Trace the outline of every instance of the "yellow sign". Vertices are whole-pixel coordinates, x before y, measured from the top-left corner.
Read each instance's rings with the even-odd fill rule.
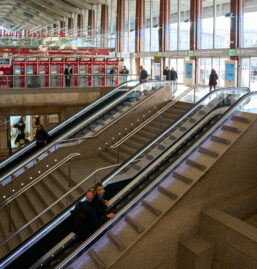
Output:
[[[161,56],[154,56],[154,62],[156,63],[160,63],[162,58]]]

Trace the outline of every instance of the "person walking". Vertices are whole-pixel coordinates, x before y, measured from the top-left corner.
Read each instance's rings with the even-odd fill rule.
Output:
[[[209,81],[210,91],[210,93],[213,87],[215,91],[217,83],[218,77],[218,76],[215,70],[213,69],[211,69],[211,73],[209,77]]]
[[[172,82],[172,86],[171,84],[173,91],[173,93],[175,93],[177,89],[177,82],[176,84],[178,77],[177,73],[174,68],[173,66],[171,70],[171,76],[170,74],[171,79],[170,79]]]
[[[115,80],[116,80],[114,75],[116,74],[116,71],[114,67],[112,67],[109,73],[111,76],[111,86],[114,86],[115,84]]]
[[[122,77],[122,81],[125,82],[127,81],[127,77],[129,76],[127,76],[129,73],[129,71],[125,65],[122,70],[121,69],[120,74],[127,75]]]
[[[163,70],[163,74],[165,77],[166,81],[170,81],[171,79],[171,69],[170,71],[167,65],[164,71]]]
[[[40,148],[45,146],[49,140],[49,136],[47,132],[45,130],[41,124],[37,124],[39,125],[36,125],[36,130],[37,128],[35,136],[36,142],[37,147]]]
[[[66,67],[64,72],[65,76],[65,83],[66,87],[70,87],[71,81],[71,77],[73,73],[73,69],[72,69],[71,65],[68,65],[68,67]]]
[[[146,82],[147,78],[148,78],[148,74],[146,70],[145,70],[143,66],[140,66],[140,83]]]

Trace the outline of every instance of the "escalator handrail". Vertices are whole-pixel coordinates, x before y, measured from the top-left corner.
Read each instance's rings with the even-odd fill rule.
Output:
[[[127,205],[118,212],[115,217],[107,222],[92,235],[80,246],[74,251],[63,261],[55,268],[61,269],[66,267],[64,266],[74,258],[80,251],[99,237],[105,232],[115,225],[129,210],[133,206],[149,193],[163,178],[169,174],[171,174],[173,170],[181,164],[186,158],[215,132],[238,108],[240,106],[250,100],[252,96],[257,96],[257,91],[251,92],[243,96],[227,110],[223,116],[210,128],[206,134],[201,137],[185,152],[170,166],[148,186],[144,189],[135,197],[130,201],[128,205]]]
[[[55,127],[51,129],[48,133],[51,135],[74,120],[76,118],[80,116],[84,113],[92,109],[99,104],[120,90],[121,88],[126,86],[126,84],[139,82],[138,80],[134,80],[132,81],[128,81],[121,84],[117,87],[103,96],[99,98],[95,101],[84,108],[67,119],[59,124]],[[0,163],[0,169],[5,166],[5,164],[14,159],[15,159],[30,149],[35,145],[36,141],[32,141],[26,146],[17,151],[13,154],[1,162]],[[134,88],[138,86],[140,84],[135,84]]]
[[[96,171],[95,171],[78,184],[75,186],[64,195],[56,201],[32,220],[28,223],[26,224],[13,235],[0,245],[0,247],[1,247],[23,230],[27,227],[33,222],[40,217],[46,212],[58,203],[60,200],[65,199],[65,197],[78,188],[89,178],[93,175]],[[186,117],[192,113],[196,109],[208,98],[212,95],[213,95],[220,92],[225,92],[228,90],[234,91],[236,89],[234,88],[225,88],[223,89],[218,89],[208,94],[199,101],[190,111],[185,114],[182,118]],[[135,154],[127,163],[129,164],[138,160],[139,159],[137,159],[133,157],[137,157],[141,154]],[[167,129],[171,129],[175,126],[176,126],[178,122],[182,122],[179,119],[178,121],[174,123]],[[155,140],[148,144],[151,146],[158,141],[158,138],[156,142]],[[111,176],[107,177],[110,179],[116,175],[115,171]],[[165,133],[166,135],[166,131],[165,130],[159,137],[162,137]],[[249,88],[240,88],[244,90],[248,91],[249,93]],[[61,215],[67,214],[67,212],[71,209],[67,210]],[[52,223],[51,226],[56,226],[57,224]],[[144,149],[139,152],[139,153],[145,149],[145,148],[149,149],[147,145]],[[54,221],[54,222],[58,222],[58,219]],[[120,166],[123,167],[124,165]],[[101,169],[100,167],[98,170]],[[44,228],[47,229],[48,227]],[[106,182],[106,181],[107,180],[103,181]]]

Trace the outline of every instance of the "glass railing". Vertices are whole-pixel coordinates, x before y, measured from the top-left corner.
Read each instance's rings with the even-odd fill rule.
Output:
[[[166,169],[159,172],[159,176],[155,176],[150,184],[148,185],[134,197],[123,207],[119,210],[114,219],[111,220],[104,225],[99,229],[78,248],[71,254],[61,263],[56,267],[61,268],[66,268],[73,265],[71,264],[84,253],[99,239],[108,231],[114,228],[115,225],[127,214],[137,205],[142,202],[142,200],[170,175],[174,172],[177,167],[183,162],[204,143],[208,139],[235,113],[239,111],[244,111],[253,113],[257,113],[257,92],[254,92],[246,94],[241,94],[235,92],[231,95],[227,94],[224,100],[223,105],[228,107],[222,111],[222,116],[218,118],[214,125],[211,126],[208,131],[198,138],[195,143],[190,145],[189,149],[182,154],[178,156],[177,160],[172,163],[170,163]],[[156,168],[153,168],[160,165],[160,159],[159,159],[149,167],[148,174],[145,173],[141,175],[148,178],[151,174],[151,170],[152,171]],[[163,155],[160,157],[164,159],[167,157]],[[217,110],[222,108],[217,106]],[[170,153],[173,151],[170,149]],[[137,188],[139,185],[137,183]]]
[[[239,89],[221,89],[213,92],[204,97],[189,111],[177,121],[169,127],[160,135],[132,157],[129,161],[118,167],[111,175],[106,178],[97,177],[97,181],[102,181],[105,186],[115,184],[118,178],[120,180],[132,179],[139,176],[139,174],[148,169],[150,172],[152,163],[169,149],[171,148],[175,151],[177,150],[180,143],[183,143],[183,139],[193,134],[203,126],[205,120],[209,121],[214,118],[222,115],[234,105],[240,97],[248,93],[249,89],[245,88]],[[66,201],[67,197],[77,190],[78,188],[93,185],[96,181],[96,174],[100,171],[96,171],[88,176],[75,186],[68,191],[65,195],[61,197],[34,219],[32,221],[36,223],[36,221],[50,210],[55,207],[62,201]],[[198,96],[195,87],[189,89],[179,98],[182,99],[193,100]],[[57,227],[69,214],[70,207],[65,213],[65,214],[55,220],[51,225],[51,227]],[[113,207],[117,203],[118,203],[120,195],[115,196],[116,193],[113,192],[113,197],[111,201]],[[33,222],[30,222],[11,237],[10,239],[15,241],[15,237]],[[124,185],[122,190],[124,196],[127,190],[131,185],[128,186]],[[159,82],[154,83],[152,84],[156,87],[163,84]],[[145,84],[137,85],[144,90]],[[41,235],[46,234],[48,230],[44,230]],[[70,204],[76,202],[68,200]],[[132,184],[132,180],[126,183]],[[173,133],[179,130],[175,135]],[[169,144],[166,143],[168,139]]]

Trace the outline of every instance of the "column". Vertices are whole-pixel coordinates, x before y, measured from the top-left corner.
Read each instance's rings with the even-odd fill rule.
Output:
[[[159,51],[165,51],[169,50],[170,36],[170,0],[160,0],[160,7],[159,26]]]
[[[74,23],[73,18],[68,18],[68,35],[71,36],[73,35]]]
[[[93,10],[89,10],[88,15],[88,35],[90,36],[94,36],[95,32],[95,11]]]
[[[103,4],[101,7],[101,33],[102,37],[101,44],[102,42],[102,47],[108,47],[108,29],[109,19],[108,15],[109,11],[108,9],[108,5]]]
[[[202,19],[201,21],[202,9],[202,1],[200,0],[191,0],[190,5],[190,50],[195,50],[200,48],[201,40],[201,27]]]
[[[231,49],[235,49],[240,47],[240,39],[241,41],[243,37],[242,32],[243,34],[243,18],[244,14],[243,9],[244,0],[231,0],[230,7],[230,12],[232,13],[231,22],[230,42],[230,47]]]
[[[83,35],[83,16],[82,14],[78,14],[77,17],[77,29],[78,37],[82,37]]]
[[[144,31],[145,27],[145,0],[137,0],[136,5],[136,15],[135,34],[135,52],[138,53],[142,52],[144,51],[145,33]],[[136,72],[139,73],[140,63],[140,58],[136,58],[135,60]]]
[[[54,36],[58,36],[58,32],[57,34],[58,30],[58,25],[57,24],[53,24],[53,26],[54,34],[53,32]]]
[[[116,23],[117,41],[117,52],[123,52],[124,50],[124,41],[125,23],[125,0],[117,0],[117,18]]]

